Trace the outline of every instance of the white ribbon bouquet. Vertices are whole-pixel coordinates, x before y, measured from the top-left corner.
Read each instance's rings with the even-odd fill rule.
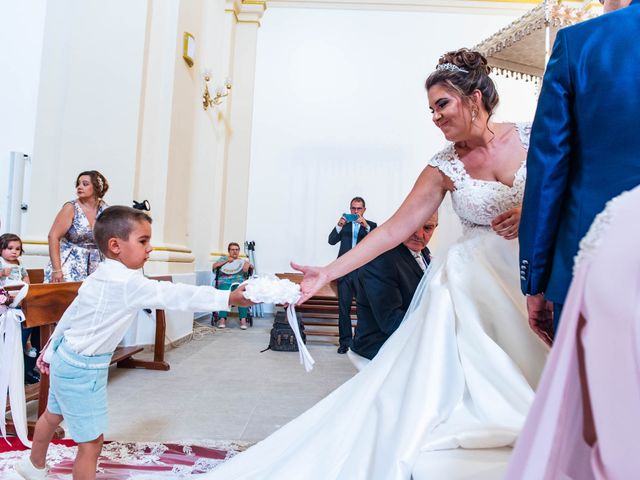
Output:
[[[28,284],[22,284],[22,287],[14,298],[4,288],[0,288],[0,412],[6,412],[7,390],[8,390],[13,422],[19,439],[26,447],[31,447],[31,443],[27,437],[26,406],[24,384],[24,366],[21,333],[21,324],[25,319],[24,314],[18,305],[28,292]],[[4,439],[6,440],[6,420],[3,413],[0,423],[0,430]]]
[[[273,275],[264,275],[254,277],[245,282],[246,288],[244,293],[244,297],[256,303],[288,304],[286,311],[288,322],[294,333],[297,342],[300,358],[300,362],[304,367],[307,372],[311,371],[315,362],[308,351],[302,339],[295,313],[295,304],[301,296],[299,285],[296,284],[287,279],[280,279]]]

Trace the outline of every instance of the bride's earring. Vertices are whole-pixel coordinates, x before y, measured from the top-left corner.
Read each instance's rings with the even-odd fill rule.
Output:
[[[476,107],[473,107],[471,113],[471,119],[473,123],[476,119],[478,114],[478,111]]]

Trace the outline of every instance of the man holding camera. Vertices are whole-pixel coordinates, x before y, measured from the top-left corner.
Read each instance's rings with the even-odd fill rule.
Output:
[[[365,200],[361,197],[354,197],[351,201],[349,214],[345,213],[341,216],[337,225],[329,235],[328,241],[331,246],[340,242],[340,246],[338,256],[341,256],[357,245],[377,225],[374,221],[364,219],[366,208]],[[356,270],[338,279],[339,325],[339,347],[337,352],[344,355],[348,350],[352,341],[352,331],[350,313],[352,301],[357,292],[358,272]]]

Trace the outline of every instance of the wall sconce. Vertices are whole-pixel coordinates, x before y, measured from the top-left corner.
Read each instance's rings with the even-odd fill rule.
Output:
[[[208,85],[211,79],[211,71],[207,69],[202,71],[202,73],[205,84],[204,92],[202,97],[203,103],[203,108],[205,111],[210,107],[221,104],[224,98],[228,96],[232,87],[231,81],[229,78],[225,79],[223,86],[217,87],[213,96],[209,93]]]

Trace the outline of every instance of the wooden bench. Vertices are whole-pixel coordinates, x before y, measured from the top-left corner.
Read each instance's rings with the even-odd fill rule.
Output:
[[[337,281],[333,281],[324,286],[312,297],[303,304],[296,307],[296,312],[301,313],[305,327],[305,334],[313,336],[326,336],[339,337],[338,326],[339,311]],[[298,284],[302,281],[303,275],[298,273],[277,273],[276,276],[282,279],[287,279]],[[350,314],[352,322],[352,328],[356,328],[357,322],[356,307],[355,300],[352,301]],[[307,326],[321,327],[317,329],[308,329]]]
[[[38,327],[40,331],[40,340],[43,347],[48,342],[53,332],[56,323],[76,297],[82,282],[67,282],[52,284],[31,284],[27,296],[21,301],[21,306],[25,315],[25,327]],[[111,358],[111,365],[116,364],[120,368],[142,368],[165,371],[170,369],[170,365],[164,360],[165,347],[164,342],[166,327],[166,318],[163,310],[156,310],[156,328],[153,360],[141,360],[132,358],[135,354],[142,352],[144,348],[140,346],[118,347]],[[25,386],[25,393],[26,401],[38,399],[38,418],[46,409],[49,387],[49,379],[48,375],[42,375],[39,384]],[[12,422],[7,422],[7,432],[16,433]],[[33,435],[34,422],[28,422],[29,435]],[[63,438],[64,432],[60,428],[56,433],[57,438]],[[154,277],[157,280],[171,281],[171,277]],[[7,290],[16,290],[20,287],[8,287]]]
[[[35,284],[44,283],[44,279],[45,277],[44,273],[44,269],[27,269],[29,280],[31,284]]]

